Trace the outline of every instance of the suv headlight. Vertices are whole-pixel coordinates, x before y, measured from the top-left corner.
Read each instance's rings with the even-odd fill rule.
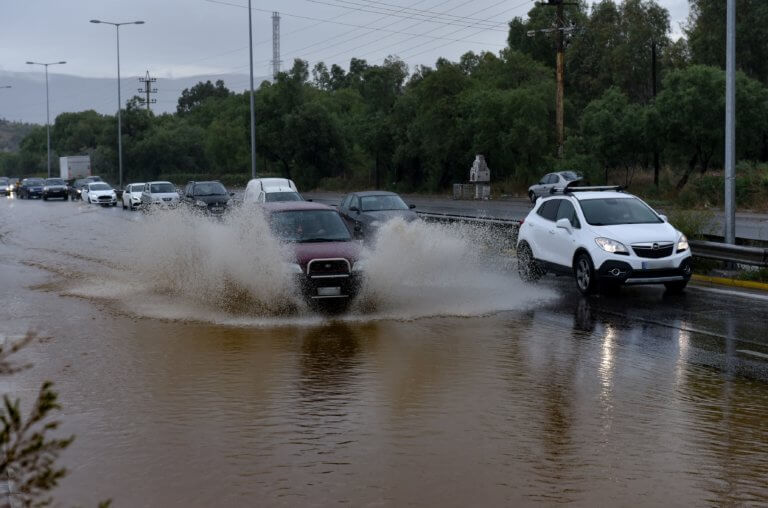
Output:
[[[290,273],[293,274],[304,274],[304,272],[300,265],[295,263],[285,263],[286,270]]]
[[[611,253],[621,253],[628,254],[628,250],[625,245],[620,242],[611,239],[599,237],[594,240],[604,251]]]
[[[362,272],[366,270],[368,266],[367,260],[359,260],[353,264],[352,271],[355,272]]]
[[[689,249],[689,246],[687,238],[682,232],[677,242],[676,250],[677,252],[681,252],[685,251]]]
[[[195,203],[196,206],[202,207],[206,207],[207,205],[204,201],[200,200],[196,200]]]
[[[48,188],[47,186],[43,188],[43,191],[47,191],[45,192],[49,191],[49,186]]]

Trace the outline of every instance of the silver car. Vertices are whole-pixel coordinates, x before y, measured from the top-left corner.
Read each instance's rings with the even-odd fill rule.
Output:
[[[535,203],[537,198],[550,195],[553,189],[558,190],[562,190],[570,182],[581,180],[583,177],[582,175],[573,171],[562,171],[560,172],[550,173],[546,175],[536,184],[529,187],[528,195],[532,203]]]

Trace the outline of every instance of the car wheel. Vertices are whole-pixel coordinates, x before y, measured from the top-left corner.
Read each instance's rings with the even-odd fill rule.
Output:
[[[117,203],[115,202],[114,201],[111,205],[112,207],[116,207]]]
[[[42,198],[43,201],[47,201],[48,199],[46,195],[43,195]]]
[[[68,201],[69,200],[69,196],[65,194],[63,198],[64,201]]]
[[[669,282],[665,283],[666,292],[670,294],[678,294],[682,293],[685,289],[689,281],[676,281],[674,282]]]
[[[574,274],[577,287],[582,294],[587,295],[594,293],[597,286],[596,276],[593,263],[590,257],[585,253],[580,253],[577,257],[574,264]]]
[[[517,255],[518,265],[518,272],[520,279],[526,282],[535,282],[543,276],[543,272],[534,258],[532,251],[527,243],[523,242],[518,249]]]
[[[537,198],[536,197],[535,193],[532,191],[530,191],[529,194],[529,198],[532,204],[534,204],[535,203]]]

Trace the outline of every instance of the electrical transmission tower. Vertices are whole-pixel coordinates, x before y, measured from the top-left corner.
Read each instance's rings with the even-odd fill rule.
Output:
[[[149,72],[147,70],[145,77],[137,80],[143,84],[145,88],[139,88],[138,92],[146,95],[146,99],[142,98],[141,102],[146,105],[148,111],[150,111],[150,104],[155,104],[158,100],[151,98],[151,94],[157,93],[157,88],[152,88],[152,84],[158,80],[150,76]]]
[[[282,61],[280,59],[280,17],[279,12],[273,12],[272,18],[273,36],[273,57],[272,61],[273,71],[273,78],[276,79],[280,71]]]
[[[556,7],[556,23],[554,27],[545,29],[528,31],[527,36],[532,37],[539,33],[556,33],[557,38],[556,47],[557,52],[556,61],[556,76],[557,81],[556,102],[556,114],[557,154],[560,159],[563,155],[564,143],[564,78],[565,68],[564,64],[565,42],[565,34],[571,34],[579,29],[573,25],[565,26],[564,13],[564,6],[578,6],[578,3],[561,0],[546,0],[538,3],[538,5],[551,6]]]

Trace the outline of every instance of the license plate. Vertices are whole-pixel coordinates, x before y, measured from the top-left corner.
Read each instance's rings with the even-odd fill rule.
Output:
[[[321,287],[317,288],[318,296],[340,296],[341,292],[341,287]]]
[[[657,269],[670,268],[674,268],[674,260],[670,259],[662,259],[664,260],[646,261],[642,261],[642,269],[646,270],[647,269]]]

